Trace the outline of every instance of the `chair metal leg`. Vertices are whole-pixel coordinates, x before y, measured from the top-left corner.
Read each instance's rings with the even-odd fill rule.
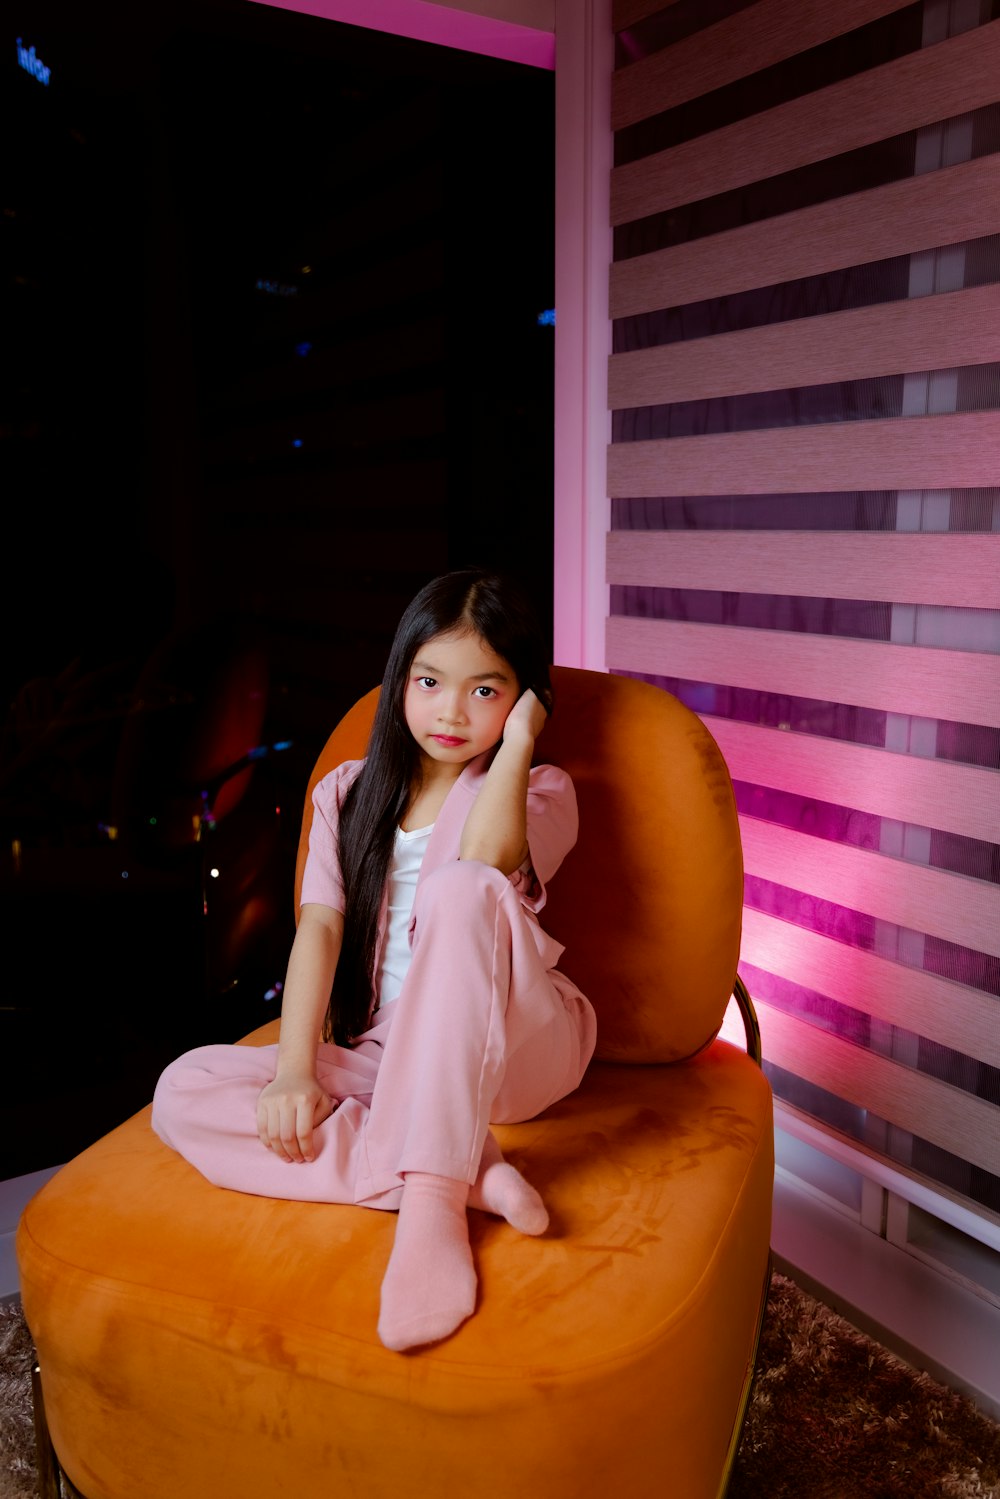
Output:
[[[733,1430],[722,1478],[718,1499],[725,1499],[738,1452],[749,1405],[753,1383],[756,1373],[773,1269],[773,1254],[769,1253],[759,1309],[751,1360]]]
[[[757,1366],[773,1268],[773,1254],[769,1253],[765,1274],[751,1361],[733,1431],[718,1499],[725,1499],[740,1443]],[[737,975],[733,992],[738,1004],[745,1031],[747,1053],[758,1067],[762,1066],[762,1045],[760,1028],[752,998],[741,978]]]
[[[762,1049],[760,1028],[751,996],[741,978],[737,975],[734,985],[733,993],[739,1008],[745,1031],[747,1053],[758,1066],[762,1066]]]
[[[61,1471],[50,1436],[45,1409],[39,1366],[36,1362],[32,1370],[33,1410],[39,1499],[62,1499],[62,1490],[60,1482]]]

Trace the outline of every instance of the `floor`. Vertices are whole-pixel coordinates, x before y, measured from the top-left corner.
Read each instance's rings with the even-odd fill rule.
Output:
[[[21,1212],[30,1199],[60,1167],[54,1166],[0,1182],[0,1302],[19,1293],[19,1283],[15,1251],[15,1235]]]

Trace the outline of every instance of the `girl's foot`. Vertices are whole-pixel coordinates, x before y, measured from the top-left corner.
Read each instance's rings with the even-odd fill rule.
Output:
[[[440,1340],[454,1332],[473,1312],[476,1299],[477,1279],[469,1243],[466,1207],[469,1190],[467,1182],[423,1173],[406,1173],[392,1254],[382,1285],[378,1335],[385,1346],[397,1352]]]
[[[549,1223],[548,1213],[539,1194],[514,1167],[505,1161],[494,1137],[488,1132],[477,1178],[469,1192],[468,1205],[502,1217],[513,1227],[523,1234],[536,1236],[544,1233]]]

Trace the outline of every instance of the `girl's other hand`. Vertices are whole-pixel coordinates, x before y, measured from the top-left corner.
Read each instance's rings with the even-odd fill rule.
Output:
[[[519,698],[505,721],[503,739],[505,743],[519,736],[530,739],[532,745],[544,726],[547,715],[545,707],[533,689],[528,689]]]
[[[279,1073],[259,1094],[257,1106],[257,1127],[261,1143],[286,1162],[309,1162],[316,1157],[313,1142],[314,1129],[334,1113],[335,1105],[313,1075],[306,1073],[300,1075]]]

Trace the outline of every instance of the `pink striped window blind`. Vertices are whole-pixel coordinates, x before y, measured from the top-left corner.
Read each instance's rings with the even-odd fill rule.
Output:
[[[760,1008],[766,1063],[777,1096],[806,1116],[1000,1221],[1000,266],[1000,0],[844,0],[616,0],[614,102],[611,407],[608,668],[661,684],[704,716],[730,764],[740,810],[747,873],[741,972]]]

